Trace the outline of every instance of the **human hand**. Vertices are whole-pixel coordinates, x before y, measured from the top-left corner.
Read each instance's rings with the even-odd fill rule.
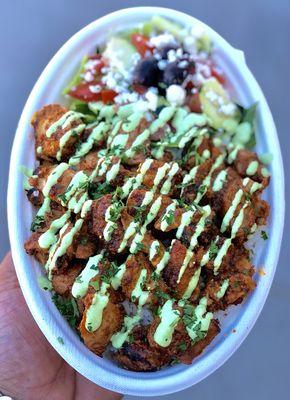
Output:
[[[120,399],[121,395],[111,392],[96,385],[84,378],[66,363],[51,346],[37,326],[31,315],[21,292],[14,269],[12,258],[10,252],[4,259],[0,266],[0,391],[16,400],[95,400],[99,399],[106,400]]]

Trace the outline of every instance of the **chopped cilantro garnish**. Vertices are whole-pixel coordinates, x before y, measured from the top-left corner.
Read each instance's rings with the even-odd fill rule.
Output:
[[[107,269],[100,277],[100,279],[104,282],[108,284],[110,284],[111,278],[112,278],[117,274],[120,269],[120,268],[115,262],[111,262],[109,267]]]
[[[174,217],[175,213],[174,210],[169,210],[168,212],[164,214],[162,220],[165,220],[168,225],[171,225],[174,221]]]
[[[262,232],[261,230],[261,237],[263,240],[267,240],[268,238],[268,237],[267,233],[263,230]]]
[[[171,298],[169,294],[168,296],[168,294],[164,292],[159,289],[155,289],[155,295],[160,298],[168,300]]]
[[[140,243],[136,243],[136,252],[143,251],[144,251],[145,247],[144,244]]]
[[[79,276],[75,279],[75,282],[80,284],[84,282],[83,281],[81,277],[81,275]]]
[[[63,345],[64,343],[64,341],[62,337],[58,337],[57,339],[59,343]]]
[[[72,327],[76,327],[77,322],[79,317],[79,313],[78,308],[76,302],[73,298],[69,299],[66,299],[57,294],[52,295],[52,299],[54,303],[60,312],[66,319],[68,322]]]
[[[90,283],[91,288],[92,286],[97,292],[99,289],[99,281],[93,281],[91,282]]]
[[[112,192],[113,191],[113,187],[109,184],[105,182],[103,183],[89,183],[88,188],[88,192],[89,196],[92,200],[96,200],[103,196]]]
[[[179,346],[179,348],[181,351],[185,351],[187,349],[187,345],[185,341],[182,341]]]
[[[42,225],[44,221],[44,217],[42,216],[36,216],[31,224],[30,230],[33,232],[37,231]]]
[[[212,242],[209,249],[209,256],[210,260],[213,260],[218,252],[219,250],[218,245],[217,247],[216,243]]]

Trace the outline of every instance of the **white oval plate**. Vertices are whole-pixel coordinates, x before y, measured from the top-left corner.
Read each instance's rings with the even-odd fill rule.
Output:
[[[284,181],[282,160],[276,130],[268,105],[258,84],[246,65],[242,52],[233,48],[220,36],[206,25],[188,15],[170,9],[151,7],[141,7],[121,10],[94,21],[76,34],[61,48],[48,64],[35,85],[27,101],[21,116],[14,141],[11,158],[8,191],[8,221],[12,253],[18,278],[26,301],[34,318],[42,331],[51,344],[70,365],[87,378],[99,385],[120,393],[143,396],[156,396],[179,391],[199,382],[223,364],[240,345],[252,328],[261,311],[269,291],[278,259],[282,235],[284,218]],[[41,290],[38,285],[37,278],[42,272],[38,263],[25,253],[23,245],[30,234],[30,226],[34,211],[23,190],[23,178],[19,168],[20,164],[33,168],[35,163],[34,148],[34,140],[30,122],[33,113],[44,105],[53,102],[65,102],[60,93],[76,69],[83,55],[93,51],[96,44],[101,43],[111,31],[135,24],[149,18],[155,14],[159,14],[185,25],[199,24],[208,32],[216,47],[216,56],[227,77],[239,102],[244,106],[249,106],[255,102],[259,102],[256,134],[258,152],[273,152],[273,161],[270,167],[271,183],[265,195],[271,206],[271,214],[268,227],[269,240],[256,246],[255,265],[264,268],[266,273],[263,277],[256,273],[257,287],[241,306],[231,308],[227,317],[223,317],[221,323],[221,332],[201,356],[189,366],[179,365],[155,372],[147,373],[138,373],[124,370],[109,360],[98,357],[88,350],[62,317],[51,300],[50,294]],[[58,337],[64,338],[64,344],[59,343]],[[232,333],[233,327],[236,332]]]

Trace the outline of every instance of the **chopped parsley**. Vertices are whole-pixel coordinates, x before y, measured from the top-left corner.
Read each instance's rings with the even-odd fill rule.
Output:
[[[59,336],[60,337],[57,337],[58,342],[63,345],[64,343],[64,342],[63,338]]]
[[[184,340],[180,343],[179,348],[181,351],[185,351],[187,349],[187,345],[185,341]]]
[[[110,284],[111,278],[112,278],[117,274],[120,269],[120,268],[115,262],[111,262],[109,267],[107,269],[100,277],[100,279],[104,282],[108,284]]]
[[[55,293],[54,295],[53,293],[52,299],[55,305],[58,309],[61,314],[68,322],[72,327],[76,327],[78,321],[79,315],[78,307],[77,306],[76,302],[73,298],[69,299],[66,299]]]
[[[163,299],[169,300],[171,298],[170,295],[169,295],[166,293],[157,288],[155,290],[155,295],[160,298]]]
[[[100,287],[99,286],[99,281],[93,281],[91,282],[90,283],[91,288],[92,287],[97,291],[98,291]]]
[[[84,282],[83,281],[81,275],[79,276],[75,279],[75,282],[80,284]]]
[[[36,214],[36,216],[31,224],[30,230],[33,232],[37,231],[41,227],[44,222],[44,217],[42,216],[37,216]]]
[[[89,183],[88,188],[89,199],[96,200],[107,194],[111,193],[113,189],[113,187],[109,184],[105,182],[103,183]]]
[[[145,245],[141,243],[136,243],[136,252],[143,251],[144,251],[145,247]]]
[[[209,249],[209,259],[212,260],[214,259],[217,254],[219,250],[219,249],[215,242],[212,242]]]
[[[207,190],[207,189],[206,185],[200,185],[198,189],[198,192],[201,194],[199,195],[204,195]]]
[[[162,220],[163,221],[165,220],[168,225],[171,225],[174,221],[174,217],[175,213],[174,210],[170,210],[164,214]]]
[[[268,237],[267,233],[263,230],[262,232],[261,230],[261,237],[263,240],[267,240],[268,238]]]

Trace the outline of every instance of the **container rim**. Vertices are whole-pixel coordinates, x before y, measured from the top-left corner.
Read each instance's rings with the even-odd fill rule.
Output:
[[[241,344],[253,326],[261,311],[266,300],[274,275],[279,255],[283,231],[285,202],[284,197],[284,174],[281,153],[275,126],[270,110],[260,87],[245,63],[243,53],[235,49],[224,39],[211,28],[200,21],[184,13],[171,9],[159,7],[132,7],[113,12],[90,23],[70,38],[60,49],[50,61],[40,76],[31,92],[22,112],[16,132],[11,155],[7,201],[8,223],[12,254],[18,279],[27,304],[36,322],[50,343],[62,357],[76,370],[90,380],[108,389],[125,394],[149,396],[169,394],[188,388],[205,378],[212,373],[224,363]],[[152,373],[137,373],[117,368],[108,367],[104,360],[96,361],[88,350],[75,344],[74,335],[66,334],[66,347],[59,343],[56,337],[65,335],[58,315],[50,315],[46,309],[42,294],[38,291],[31,290],[33,284],[25,267],[29,262],[24,254],[21,233],[23,229],[19,211],[22,206],[19,198],[20,188],[22,184],[19,168],[19,160],[24,150],[26,139],[23,134],[29,122],[27,117],[33,109],[42,87],[47,85],[53,72],[65,59],[76,42],[82,42],[90,32],[97,31],[100,26],[119,21],[125,18],[143,15],[150,16],[158,14],[184,24],[196,23],[204,27],[214,41],[227,55],[227,61],[243,75],[245,87],[253,98],[259,98],[261,119],[264,127],[268,127],[265,139],[268,147],[273,149],[275,155],[272,167],[274,173],[275,191],[272,190],[273,204],[272,212],[274,217],[272,231],[276,233],[270,237],[267,252],[267,265],[271,266],[259,290],[259,294],[252,297],[247,312],[242,312],[237,324],[237,334],[229,336],[190,366],[184,367],[178,366],[170,368],[167,373],[160,371]]]

